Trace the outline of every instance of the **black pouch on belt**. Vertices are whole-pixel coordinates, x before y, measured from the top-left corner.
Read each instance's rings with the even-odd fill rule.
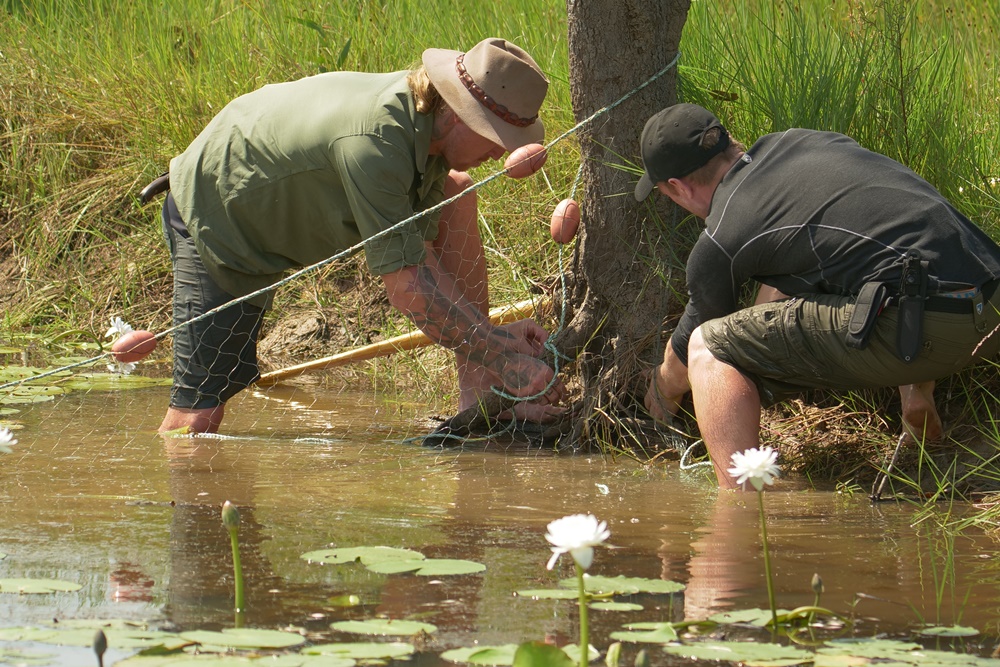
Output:
[[[928,262],[921,261],[919,252],[911,250],[905,255],[898,302],[897,340],[897,354],[903,361],[908,363],[914,360],[922,346],[922,325],[927,287]]]
[[[877,317],[886,298],[887,288],[885,284],[880,282],[869,282],[862,287],[855,301],[854,308],[848,326],[846,341],[847,346],[859,350],[863,349],[867,346],[869,336],[874,327]]]

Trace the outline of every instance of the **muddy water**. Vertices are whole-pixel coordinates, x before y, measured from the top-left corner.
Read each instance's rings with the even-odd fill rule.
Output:
[[[246,395],[231,404],[223,438],[163,439],[155,434],[167,395],[161,388],[118,393],[76,393],[11,416],[23,425],[13,452],[0,459],[0,577],[58,578],[83,584],[80,592],[35,596],[0,595],[0,627],[71,618],[150,619],[179,629],[227,627],[233,625],[231,548],[218,516],[225,499],[240,507],[242,556],[248,588],[248,627],[298,626],[320,633],[334,620],[383,616],[424,620],[440,627],[420,664],[436,664],[435,654],[450,647],[516,642],[550,636],[575,642],[577,617],[574,603],[517,598],[516,590],[551,587],[572,572],[566,558],[549,572],[546,523],[570,513],[590,512],[609,523],[614,550],[598,550],[592,573],[673,579],[688,585],[683,597],[637,596],[643,612],[591,612],[592,644],[606,648],[609,634],[627,622],[705,617],[719,611],[767,606],[755,496],[720,496],[705,472],[679,471],[674,463],[647,469],[627,460],[609,461],[596,456],[557,457],[533,449],[476,446],[457,451],[424,448],[407,440],[423,432],[415,423],[429,408],[347,393],[280,387]],[[784,480],[765,496],[779,607],[791,608],[814,601],[809,580],[818,572],[826,585],[822,605],[859,618],[858,635],[906,631],[922,621],[975,626],[995,639],[1000,621],[1000,565],[994,541],[975,533],[949,541],[904,505],[871,506],[865,497],[813,489],[800,480]],[[429,556],[471,559],[486,564],[486,573],[432,579],[411,575],[376,575],[359,566],[326,566],[304,562],[300,554],[329,546],[408,546]],[[361,605],[339,607],[338,598],[358,595]]]

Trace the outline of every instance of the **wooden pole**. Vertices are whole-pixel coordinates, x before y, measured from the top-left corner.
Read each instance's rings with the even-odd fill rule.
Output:
[[[378,357],[391,355],[399,351],[409,350],[428,345],[433,343],[423,332],[418,330],[412,332],[319,359],[263,374],[256,382],[256,386],[263,387],[270,386],[284,380],[311,371],[324,370]],[[489,314],[490,321],[496,325],[509,323],[532,316],[534,312],[534,303],[531,299],[492,309]]]

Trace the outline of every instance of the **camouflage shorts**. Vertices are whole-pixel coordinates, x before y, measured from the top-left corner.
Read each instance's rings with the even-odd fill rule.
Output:
[[[756,383],[764,405],[769,405],[809,389],[847,390],[896,386],[939,379],[954,373],[976,360],[994,356],[1000,348],[1000,333],[990,335],[1000,324],[1000,296],[992,294],[978,323],[970,308],[968,314],[925,310],[923,322],[923,346],[916,359],[906,364],[896,354],[897,307],[888,306],[882,310],[865,348],[859,351],[846,345],[847,329],[854,307],[853,298],[833,295],[816,295],[757,305],[705,323],[700,327],[707,348],[716,358],[738,369]]]

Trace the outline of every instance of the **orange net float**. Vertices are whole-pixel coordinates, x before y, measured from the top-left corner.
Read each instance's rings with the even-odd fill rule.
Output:
[[[145,330],[136,330],[125,334],[113,342],[111,351],[116,360],[122,363],[132,363],[140,361],[150,354],[156,347],[157,341],[153,333]]]
[[[559,202],[552,214],[550,225],[550,234],[555,241],[561,244],[566,244],[573,240],[577,233],[581,219],[580,205],[573,199],[569,198]]]
[[[504,166],[505,173],[510,177],[518,179],[527,177],[532,175],[542,168],[547,159],[547,150],[540,144],[534,143],[522,146],[514,150],[505,161]]]

